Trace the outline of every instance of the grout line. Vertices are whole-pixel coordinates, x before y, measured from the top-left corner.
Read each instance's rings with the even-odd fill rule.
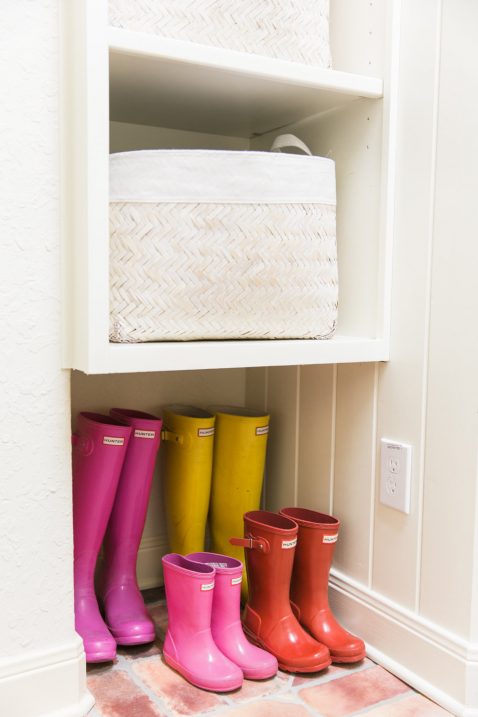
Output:
[[[379,370],[379,364],[375,362],[374,375],[374,389],[372,430],[371,479],[370,504],[369,537],[368,571],[367,584],[370,589],[372,588],[373,578],[374,543],[375,521],[376,476],[377,465],[378,417]]]
[[[368,713],[373,710],[380,708],[384,706],[396,704],[409,697],[416,694],[414,690],[411,687],[409,690],[400,694],[387,699],[385,699],[370,705],[368,705],[362,709],[352,713],[346,717],[357,717]]]
[[[433,112],[431,175],[429,210],[428,251],[426,281],[427,288],[425,309],[426,317],[426,325],[424,333],[424,346],[422,370],[421,425],[420,424],[421,440],[419,462],[419,477],[417,509],[418,516],[417,535],[417,556],[415,580],[415,597],[414,604],[415,612],[419,613],[420,609],[421,583],[421,574],[423,555],[423,515],[426,453],[427,414],[429,371],[431,320],[431,304],[433,261],[434,216],[436,197],[436,174],[438,143],[439,104],[439,90],[441,66],[440,61],[442,26],[443,0],[440,0],[438,8],[436,32],[437,39],[435,61],[435,92]]]
[[[337,404],[338,367],[337,364],[333,364],[332,387],[332,399],[331,422],[330,458],[329,489],[329,514],[333,516],[334,508],[334,494],[335,472],[335,461],[336,439],[336,426]]]

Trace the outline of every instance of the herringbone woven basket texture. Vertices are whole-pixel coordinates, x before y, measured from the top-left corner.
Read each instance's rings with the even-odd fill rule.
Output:
[[[184,40],[324,67],[331,67],[329,43],[329,0],[109,0],[109,21],[112,26],[129,30],[159,35],[168,38]]]
[[[335,226],[335,206],[320,204],[220,204],[111,202],[110,207],[110,340],[114,342],[140,342],[166,340],[314,338],[330,338],[336,329],[338,290]]]

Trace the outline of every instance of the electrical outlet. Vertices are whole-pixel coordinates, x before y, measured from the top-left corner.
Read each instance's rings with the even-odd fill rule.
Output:
[[[380,493],[380,502],[391,507],[408,514],[410,513],[411,478],[411,459],[412,449],[411,445],[386,439],[381,439],[381,470]]]

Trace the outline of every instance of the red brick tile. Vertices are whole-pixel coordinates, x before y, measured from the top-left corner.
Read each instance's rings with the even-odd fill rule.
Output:
[[[128,660],[134,660],[140,658],[155,656],[161,657],[163,640],[160,638],[156,638],[155,642],[144,645],[134,646],[118,646],[117,653]]]
[[[299,695],[306,703],[326,717],[344,717],[367,707],[374,705],[383,700],[388,699],[408,691],[409,687],[380,667],[369,668],[326,683],[313,686],[300,690]]]
[[[214,717],[310,717],[310,712],[302,705],[293,703],[268,700],[263,700],[256,702],[248,703],[224,712],[215,713]]]
[[[273,695],[286,690],[289,684],[289,677],[286,673],[279,672],[276,677],[267,680],[253,681],[245,679],[241,689],[228,695],[230,699],[236,702],[240,702],[255,698]]]
[[[224,703],[216,694],[199,689],[190,684],[181,676],[156,657],[137,661],[133,665],[134,671],[148,686],[153,692],[165,702],[173,715],[193,715],[211,710],[220,706]]]
[[[453,717],[452,713],[445,710],[421,695],[413,694],[411,696],[407,696],[395,702],[382,705],[367,712],[365,717]]]
[[[316,673],[302,674],[296,674],[293,682],[293,686],[305,685],[313,681],[321,680],[326,681],[332,676],[338,678],[374,665],[372,661],[366,658],[358,663],[332,665],[325,670]]]
[[[148,607],[148,610],[155,624],[157,634],[164,639],[167,630],[168,620],[167,608],[165,603],[157,605]]]
[[[88,687],[96,699],[96,711],[103,717],[162,717],[162,714],[149,698],[134,683],[125,671],[111,671],[100,674],[90,674],[87,678]]]

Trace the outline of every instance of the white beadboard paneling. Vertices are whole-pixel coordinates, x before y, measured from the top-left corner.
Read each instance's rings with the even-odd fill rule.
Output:
[[[472,526],[477,518],[475,510],[477,485],[476,460],[478,428],[477,400],[478,396],[478,296],[476,274],[478,262],[476,191],[478,184],[478,100],[476,28],[478,24],[478,5],[472,2],[456,3],[444,0],[443,7],[435,214],[429,360],[429,389],[427,411],[422,578],[420,608],[422,614],[466,637],[470,628],[473,554]]]
[[[375,514],[373,584],[376,590],[411,608],[415,607],[419,576],[422,475],[423,433],[427,384],[426,372],[430,282],[430,261],[433,223],[430,209],[434,186],[434,171],[437,76],[437,43],[439,39],[439,9],[435,0],[427,0],[422,3],[404,2],[402,6],[402,53],[399,94],[400,98],[396,196],[395,205],[395,241],[393,265],[391,341],[392,361],[380,368],[378,411],[378,440],[383,437],[405,441],[413,445],[412,490],[412,508],[410,516],[380,504],[378,489]],[[381,476],[377,470],[377,487]],[[390,564],[397,568],[390,571]]]
[[[341,522],[341,530],[334,560],[335,566],[357,580],[367,583],[369,572],[369,555],[370,549],[369,528],[372,517],[371,511],[372,475],[374,464],[373,450],[375,417],[375,365],[359,364],[338,367],[335,445],[335,467],[333,513]]]
[[[334,376],[336,371],[334,366],[308,366],[300,368],[300,391],[298,479],[297,505],[329,513],[331,485],[330,474],[333,467],[333,456],[335,428],[333,405],[335,398]]]
[[[266,509],[274,511],[278,511],[283,507],[295,505],[297,500],[298,416],[299,367],[274,367],[268,369],[267,409],[270,414],[270,429],[268,445],[268,456],[266,494]]]

